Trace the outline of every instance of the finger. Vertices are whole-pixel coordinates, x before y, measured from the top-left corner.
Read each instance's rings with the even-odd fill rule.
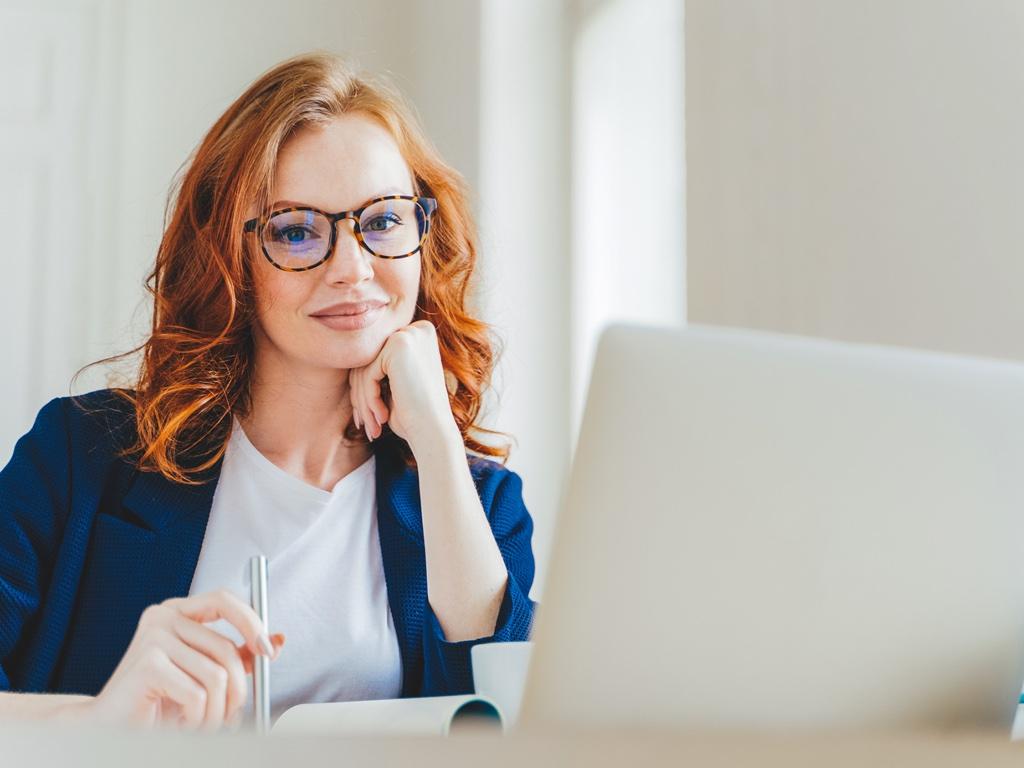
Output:
[[[266,655],[272,652],[272,646],[266,652],[261,645],[261,638],[270,645],[266,627],[251,606],[226,589],[220,589],[184,598],[173,598],[163,601],[162,605],[175,609],[189,618],[202,623],[225,619],[238,630],[253,653]]]
[[[229,674],[227,670],[208,656],[180,640],[173,631],[165,631],[166,639],[161,639],[161,646],[171,661],[201,685],[205,691],[205,702],[204,713],[200,724],[203,730],[217,731],[221,728],[225,719],[226,702],[229,682]]]
[[[354,377],[354,385],[351,398],[352,399],[354,412],[358,414],[360,428],[363,429],[369,440],[371,433],[371,424],[368,419],[362,395],[363,389],[363,377],[358,372]]]
[[[388,413],[387,404],[381,396],[381,383],[387,375],[384,370],[385,366],[385,353],[383,349],[367,369],[367,374],[364,378],[364,387],[362,387],[362,396],[367,408],[374,417],[378,427],[388,420]]]
[[[381,390],[383,379],[377,379],[369,378],[363,385],[362,393],[364,402],[367,409],[372,416],[378,428],[382,426],[388,419],[389,414],[387,406],[383,399]]]
[[[151,686],[153,690],[163,697],[172,701],[179,708],[182,725],[186,728],[195,728],[201,725],[205,715],[206,701],[206,692],[201,684],[169,658],[164,649],[157,647],[153,647],[146,660],[148,668],[146,676],[154,681]],[[172,720],[162,725],[176,725]]]
[[[371,363],[365,367],[363,378],[365,382],[378,382],[382,379],[387,376],[387,369],[390,358],[389,337],[381,350]]]
[[[376,434],[376,429],[377,425],[370,410],[367,406],[365,394],[366,388],[366,382],[365,373],[360,373],[356,378],[356,384],[353,395],[353,399],[356,408],[360,415],[360,421],[367,436],[367,438],[372,440]]]
[[[355,429],[362,429],[362,421],[359,417],[359,410],[356,406],[357,401],[356,396],[356,388],[358,387],[359,377],[352,371],[348,371],[348,400],[352,405],[352,420],[355,424]]]
[[[238,652],[246,675],[252,674],[253,670],[254,654],[245,646],[235,646]],[[285,642],[285,635],[279,633],[271,636],[272,643],[275,649],[275,653],[271,659],[272,662],[277,659]]]
[[[380,434],[380,422],[370,404],[370,389],[375,386],[373,381],[364,381],[360,390],[361,409],[364,416],[369,427],[368,435],[375,440]]]
[[[173,628],[178,638],[196,651],[204,654],[226,671],[228,676],[225,697],[223,717],[224,721],[229,720],[237,710],[245,705],[247,696],[246,673],[238,648],[232,640],[202,624],[183,617]]]

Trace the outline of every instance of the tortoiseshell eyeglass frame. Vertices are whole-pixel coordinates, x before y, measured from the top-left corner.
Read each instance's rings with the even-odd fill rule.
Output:
[[[285,267],[275,262],[268,253],[264,239],[260,237],[263,254],[273,266],[283,271],[298,272],[311,270],[325,263],[333,254],[336,241],[337,222],[349,218],[353,219],[355,236],[362,247],[372,255],[385,259],[397,259],[409,257],[421,250],[423,242],[430,230],[431,217],[438,207],[436,199],[428,197],[404,195],[390,195],[374,198],[358,209],[331,214],[311,206],[289,207],[275,210],[265,216],[251,219],[244,223],[244,233],[257,232],[262,234],[266,226],[273,217],[283,213],[298,211],[306,211],[322,214],[330,222],[331,230],[330,240],[325,256],[319,261],[311,265],[302,267]],[[408,253],[394,256],[386,256],[376,253],[368,246],[363,238],[359,223],[362,213],[371,206],[383,201],[400,199],[416,202],[424,213],[424,228],[417,247]]]

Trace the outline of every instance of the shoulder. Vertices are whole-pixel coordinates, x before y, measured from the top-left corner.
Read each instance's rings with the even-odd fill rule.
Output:
[[[65,448],[71,452],[88,446],[91,451],[102,451],[107,448],[111,453],[132,442],[135,432],[135,420],[134,407],[130,399],[123,394],[127,390],[100,389],[80,395],[55,397],[41,407],[29,435],[54,449]]]
[[[99,481],[111,465],[120,446],[118,430],[133,411],[117,404],[118,397],[107,389],[76,397],[55,397],[44,404],[37,413],[31,428],[18,439],[9,460],[0,472],[0,499],[20,499],[26,508],[41,509],[46,506],[32,494],[46,494],[46,498],[63,499],[63,505],[69,504],[72,490]],[[80,467],[78,474],[72,469]],[[71,478],[80,478],[73,483]]]
[[[70,412],[73,410],[85,416],[128,416],[134,414],[133,391],[124,389],[99,389],[79,395],[55,398],[53,399],[62,403]]]

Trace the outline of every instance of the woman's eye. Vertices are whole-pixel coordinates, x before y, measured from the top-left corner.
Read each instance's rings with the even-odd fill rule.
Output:
[[[300,244],[319,237],[317,231],[306,227],[296,226],[290,226],[275,231],[274,239],[282,241],[288,244]]]
[[[361,228],[370,231],[381,232],[386,231],[392,227],[385,226],[390,222],[396,226],[401,225],[401,219],[397,216],[393,214],[389,214],[376,217],[370,220],[367,225]]]

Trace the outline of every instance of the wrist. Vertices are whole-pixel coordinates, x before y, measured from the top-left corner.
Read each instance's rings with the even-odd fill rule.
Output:
[[[465,450],[463,439],[455,419],[452,417],[443,423],[428,429],[420,436],[411,436],[407,441],[417,461],[438,456],[447,456],[453,453],[461,456]]]
[[[64,703],[55,709],[52,719],[54,722],[73,723],[91,722],[92,718],[93,705],[95,701],[95,697],[89,696],[69,701]]]

